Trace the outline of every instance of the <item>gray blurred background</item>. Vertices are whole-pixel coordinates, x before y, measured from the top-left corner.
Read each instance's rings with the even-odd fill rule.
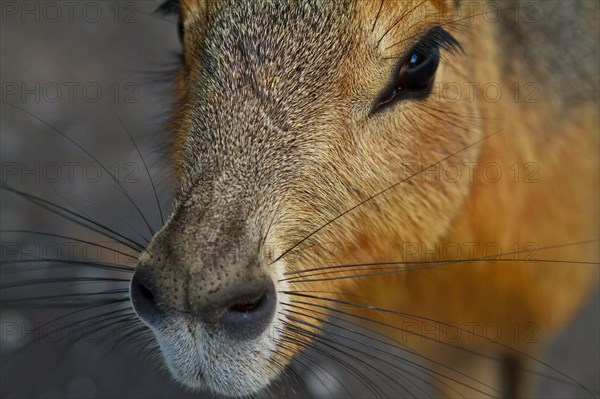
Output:
[[[169,78],[177,63],[178,42],[175,19],[154,14],[158,1],[95,1],[83,2],[1,1],[1,76],[2,88],[1,133],[2,181],[17,189],[36,195],[98,220],[139,241],[149,233],[146,223],[100,165],[55,130],[72,137],[114,174],[139,207],[153,229],[159,228],[161,222],[153,191],[144,166],[117,115],[134,137],[153,177],[164,214],[168,213],[171,189],[171,174],[168,160],[163,155],[169,135],[165,125],[171,100]],[[121,341],[106,337],[78,340],[40,337],[41,324],[77,308],[36,309],[27,303],[14,303],[15,298],[67,294],[127,288],[123,281],[87,281],[75,284],[71,282],[8,288],[2,291],[0,396],[7,398],[117,398],[205,397],[209,395],[190,393],[172,381],[148,348],[148,336],[133,336]],[[581,314],[555,341],[544,359],[598,393],[600,368],[599,296],[595,294]],[[130,258],[103,249],[98,253],[87,253],[95,249],[81,243],[27,233],[3,233],[2,238],[2,262],[22,258],[24,252],[28,259],[71,257],[131,264]],[[1,191],[1,229],[6,230],[31,230],[56,233],[113,246],[114,242],[58,217],[16,195]],[[289,379],[282,382],[286,389],[274,388],[271,395],[328,397],[347,395],[340,383],[360,397],[369,393],[339,366],[312,353],[323,369],[313,366],[311,372],[297,364],[293,367],[305,384]],[[27,265],[2,264],[2,284],[14,284],[29,279],[105,277],[119,279],[128,278],[127,274],[82,268],[77,269],[36,262]],[[538,381],[538,397],[586,397],[572,386],[543,378]],[[106,319],[105,328],[116,326],[116,319]],[[99,310],[91,309],[84,317],[98,314]],[[84,318],[81,312],[70,319]],[[121,244],[117,250],[128,252]],[[327,381],[327,390],[319,381]]]

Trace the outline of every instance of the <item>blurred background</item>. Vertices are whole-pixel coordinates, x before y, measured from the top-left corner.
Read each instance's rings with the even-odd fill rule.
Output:
[[[169,138],[166,122],[171,101],[169,78],[176,67],[179,48],[175,19],[153,13],[160,1],[92,1],[86,2],[2,1],[0,42],[2,182],[15,189],[36,196],[94,220],[141,244],[161,223],[161,216],[169,213],[172,176],[165,152]],[[1,190],[2,266],[1,347],[1,398],[197,398],[211,395],[190,393],[171,380],[150,349],[153,345],[150,337],[134,330],[139,326],[124,313],[128,273],[92,268],[94,262],[134,265],[126,240],[105,237],[48,211],[57,207]],[[600,298],[596,293],[581,314],[555,339],[544,360],[598,393],[600,368]],[[313,351],[310,355],[321,366],[293,367],[302,383],[292,378],[283,381],[284,389],[274,387],[271,396],[310,397],[345,396],[348,388],[358,397],[369,392],[340,366]],[[537,382],[538,397],[583,397],[580,389],[545,378]],[[64,327],[81,319],[95,320],[86,336],[77,338],[79,323],[68,329]],[[105,308],[92,307],[100,297],[81,294],[114,290]],[[91,267],[76,267],[56,260],[87,260]],[[41,296],[49,307],[35,308],[40,301],[27,301]],[[103,244],[98,247],[75,239]],[[59,234],[63,237],[43,235],[38,232]],[[72,311],[70,317],[55,319]],[[37,283],[20,286],[27,280]]]

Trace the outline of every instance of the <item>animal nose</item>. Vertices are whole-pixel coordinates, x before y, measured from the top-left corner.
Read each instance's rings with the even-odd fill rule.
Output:
[[[150,325],[155,325],[159,323],[163,320],[163,313],[158,304],[156,298],[156,288],[151,284],[151,280],[143,273],[136,269],[132,278],[130,286],[130,297],[134,310],[141,319]]]
[[[226,292],[222,293],[219,300],[213,304],[218,315],[216,319],[217,327],[226,334],[233,338],[241,340],[249,340],[258,337],[261,333],[267,329],[273,318],[276,306],[276,295],[274,285],[271,279],[265,279],[254,282],[249,282],[229,288]]]
[[[190,313],[211,327],[237,340],[249,340],[257,337],[267,329],[273,318],[277,302],[274,284],[271,279],[266,277],[261,279],[252,279],[232,285],[225,289],[211,295],[198,303],[190,303],[190,307],[185,311]],[[160,293],[150,274],[138,269],[134,272],[130,287],[130,297],[134,310],[143,321],[151,326],[156,326],[165,320],[165,313],[169,309],[162,309],[157,300]],[[168,297],[162,295],[163,300]]]

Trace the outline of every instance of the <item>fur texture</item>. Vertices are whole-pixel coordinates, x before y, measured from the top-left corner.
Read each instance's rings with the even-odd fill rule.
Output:
[[[247,395],[264,389],[302,347],[283,340],[292,325],[321,324],[308,316],[290,317],[281,304],[302,300],[313,304],[332,305],[294,295],[300,292],[331,292],[326,296],[341,301],[357,294],[370,299],[365,304],[438,321],[434,330],[477,323],[497,325],[504,334],[494,344],[467,334],[456,343],[483,351],[503,352],[498,343],[530,352],[540,346],[510,336],[511,327],[534,324],[543,342],[571,317],[599,279],[596,265],[477,261],[373,277],[300,282],[289,279],[290,273],[326,266],[364,263],[479,258],[495,253],[530,254],[525,248],[538,248],[534,258],[597,262],[597,244],[540,250],[545,247],[598,239],[598,79],[589,71],[597,70],[597,45],[586,38],[573,48],[563,34],[574,30],[592,38],[588,8],[598,17],[596,2],[558,2],[550,7],[540,3],[537,23],[526,26],[507,11],[498,19],[484,18],[481,6],[470,11],[451,1],[407,1],[279,2],[182,0],[184,63],[177,78],[174,155],[179,181],[175,211],[139,259],[138,269],[151,276],[159,305],[168,310],[165,322],[153,328],[170,370],[183,384],[231,395]],[[231,286],[267,276],[276,281],[278,304],[273,326],[252,342],[232,341],[192,314],[197,314]],[[458,40],[464,53],[443,52],[433,91],[426,99],[400,101],[378,113],[370,114],[374,101],[389,82],[398,63],[426,31],[440,25]],[[414,339],[407,343],[426,354],[440,347]],[[387,316],[356,308],[353,312],[385,321]],[[438,356],[454,363],[450,353],[437,351]],[[382,272],[376,266],[361,269],[361,273]],[[460,99],[452,94],[450,85],[461,88]],[[349,273],[341,270],[326,277],[340,277]],[[389,335],[400,333],[378,326]],[[516,4],[502,3],[507,10]]]

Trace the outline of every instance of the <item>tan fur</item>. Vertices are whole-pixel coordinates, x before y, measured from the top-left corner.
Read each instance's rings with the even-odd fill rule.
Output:
[[[260,250],[261,271],[279,281],[279,300],[287,303],[300,300],[315,304],[332,305],[315,299],[294,297],[294,292],[328,292],[322,296],[403,312],[405,316],[339,305],[341,309],[396,325],[407,325],[417,320],[441,331],[451,324],[464,328],[472,324],[497,326],[502,332],[496,343],[462,332],[461,346],[492,353],[511,353],[505,346],[532,354],[573,316],[599,280],[597,264],[523,262],[524,258],[598,262],[598,242],[551,249],[545,247],[598,239],[599,199],[598,154],[599,148],[597,104],[593,100],[574,103],[566,111],[542,77],[531,74],[529,66],[514,59],[510,72],[502,68],[506,51],[497,43],[496,26],[480,17],[461,22],[453,1],[408,2],[384,1],[373,31],[372,26],[380,6],[380,1],[348,3],[349,15],[343,53],[331,66],[334,78],[313,97],[285,114],[290,134],[301,138],[293,155],[267,152],[258,167],[260,171],[281,168],[284,163],[298,161],[293,173],[282,172],[263,182],[270,189],[258,194],[248,188],[229,194],[227,183],[233,185],[248,167],[241,155],[210,180],[220,189],[206,208],[194,199],[195,159],[200,159],[198,131],[221,128],[204,121],[201,129],[196,126],[200,111],[192,100],[202,66],[201,46],[217,17],[226,12],[219,2],[185,0],[182,6],[186,31],[184,46],[185,65],[179,76],[175,155],[180,181],[180,195],[175,214],[147,249],[140,264],[153,270],[164,292],[163,301],[179,309],[188,306],[181,290],[193,290],[179,273],[203,273],[207,280],[214,278],[216,290],[228,283],[219,270],[213,277],[196,257],[214,249],[201,243],[215,227],[202,219],[203,209],[223,211],[238,207],[239,198],[250,192],[252,206],[241,222],[248,235],[269,234]],[[464,90],[466,82],[497,83],[504,91],[498,103],[482,97],[480,89],[474,101],[449,101],[436,92],[425,100],[401,103],[369,118],[369,105],[387,83],[398,56],[415,44],[411,39],[435,24],[443,25],[464,47],[464,54],[445,54],[436,76],[436,83],[456,82]],[[407,258],[407,243],[427,249],[438,261],[447,259],[439,248],[466,247],[477,242],[474,253],[462,252],[461,259],[485,257],[482,248],[491,243],[517,262],[491,261],[466,262],[367,278],[294,283],[295,272],[326,266],[363,263],[432,260],[421,250]],[[439,349],[441,345],[412,336],[407,342],[404,331],[366,323],[423,353],[435,353],[448,364],[458,364],[463,354]],[[274,97],[288,84],[276,68],[258,66],[259,86]],[[543,84],[538,103],[515,102],[509,87],[514,82]],[[262,354],[284,365],[301,349],[297,344],[276,342],[278,355]],[[225,103],[232,92],[204,89],[201,95],[209,105]],[[435,170],[458,165],[463,175],[458,179],[434,179]],[[277,115],[263,111],[261,131],[280,129]],[[482,177],[484,165],[498,164],[503,176],[496,182]],[[515,337],[513,329],[535,325],[535,342]],[[151,254],[164,254],[167,247],[176,254],[177,264],[155,262]],[[266,372],[251,382],[241,381],[256,387],[267,384],[277,373]],[[225,139],[222,150],[212,153],[228,161],[234,145]],[[524,182],[527,163],[537,168],[536,182]],[[229,395],[242,393],[220,383],[208,385]],[[384,268],[361,268],[359,273],[385,272]],[[280,37],[285,45],[294,48],[293,37]],[[516,163],[521,174],[515,183],[512,166]],[[240,104],[255,101],[239,92]],[[253,124],[238,127],[251,136]],[[326,277],[353,274],[343,269]],[[221,213],[214,213],[213,223],[222,223]],[[298,319],[319,325],[310,315]],[[524,250],[530,245],[540,249],[532,254]],[[278,314],[292,324],[285,311]],[[317,85],[318,81],[307,80],[306,85]],[[443,341],[447,335],[432,333]]]

